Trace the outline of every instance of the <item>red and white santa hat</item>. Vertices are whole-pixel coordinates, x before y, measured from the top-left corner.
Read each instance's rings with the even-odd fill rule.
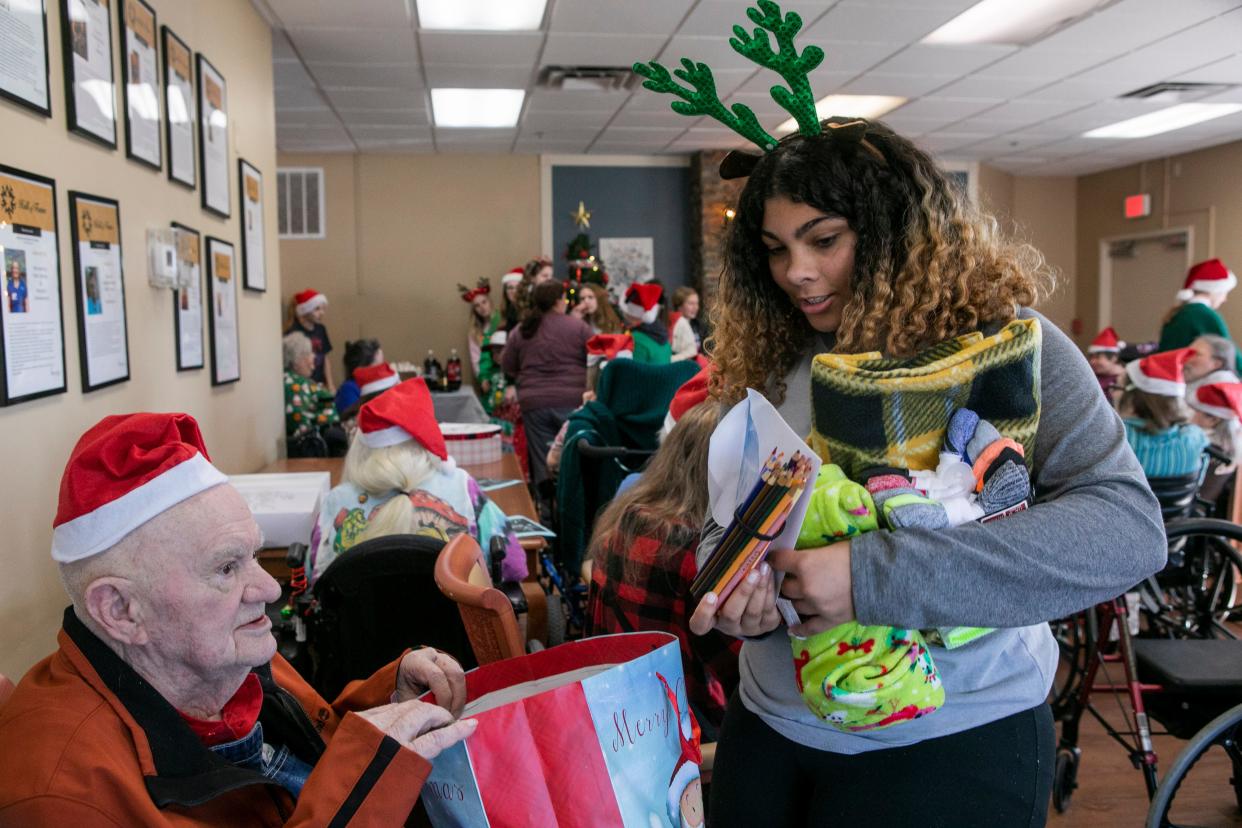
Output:
[[[1090,344],[1087,351],[1088,355],[1100,353],[1118,354],[1125,345],[1125,343],[1119,339],[1113,327],[1107,327],[1100,332]]]
[[[522,281],[524,274],[523,268],[519,267],[515,267],[501,276],[501,281],[502,285],[517,284]]]
[[[324,295],[312,289],[308,289],[295,294],[294,299],[296,306],[296,311],[299,316],[304,316],[312,312],[316,309],[327,305],[328,301]]]
[[[195,495],[227,481],[227,477],[211,464],[197,423],[191,415],[180,413],[135,413],[105,417],[78,439],[62,475],[57,512],[53,523],[52,558],[61,563],[75,562],[108,550],[127,535],[166,510]]]
[[[1176,294],[1179,301],[1187,302],[1197,293],[1225,293],[1237,286],[1237,278],[1233,272],[1228,269],[1220,259],[1211,259],[1195,264],[1189,269],[1183,289]]]
[[[1126,371],[1131,382],[1142,391],[1163,396],[1184,396],[1186,388],[1183,367],[1187,360],[1197,354],[1193,348],[1183,348],[1159,353],[1126,364]]]
[[[399,384],[363,405],[358,414],[358,439],[369,448],[378,449],[413,440],[442,460],[447,460],[448,456],[444,437],[435,418],[434,407],[429,390],[422,378],[413,378]]]
[[[1228,383],[1213,383],[1200,386],[1186,399],[1190,406],[1200,411],[1223,420],[1237,422],[1242,421],[1242,383],[1232,382]]]
[[[597,334],[588,339],[586,345],[588,366],[593,366],[603,361],[610,361],[616,359],[633,357],[634,341],[630,334]]]
[[[692,408],[705,401],[708,395],[710,378],[714,365],[709,361],[697,374],[678,388],[671,401],[662,429],[662,435],[669,433],[683,415]]]
[[[655,321],[659,313],[659,304],[662,294],[662,288],[659,284],[645,283],[632,283],[624,294],[622,309],[625,314],[641,318],[643,322],[649,324]]]
[[[353,378],[358,385],[362,396],[375,394],[398,385],[399,377],[387,362],[382,362],[373,365],[356,368],[353,373]]]

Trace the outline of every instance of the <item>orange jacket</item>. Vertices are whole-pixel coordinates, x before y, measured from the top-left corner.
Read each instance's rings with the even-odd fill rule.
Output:
[[[401,825],[413,809],[431,764],[349,711],[388,703],[396,684],[396,661],[364,681],[353,682],[331,707],[279,655],[266,667],[256,669],[265,693],[261,717],[266,741],[284,745],[314,768],[296,802],[286,790],[252,770],[230,765],[203,746],[169,703],[83,625],[68,608],[57,651],[29,670],[0,712],[0,827],[74,826],[290,826]]]

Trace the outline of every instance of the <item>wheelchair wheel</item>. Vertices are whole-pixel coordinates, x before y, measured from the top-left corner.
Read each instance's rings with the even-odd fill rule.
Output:
[[[1242,543],[1242,526],[1223,520],[1197,518],[1171,521],[1165,526],[1170,548],[1178,550],[1177,562],[1144,583],[1141,588],[1147,634],[1162,637],[1185,638],[1238,637],[1225,622],[1242,618],[1242,594],[1237,579],[1242,570],[1242,558],[1234,544]]]
[[[1174,807],[1174,800],[1180,790],[1187,787],[1185,799],[1192,804],[1203,797],[1196,797],[1194,788],[1209,784],[1220,784],[1222,774],[1228,778],[1233,787],[1237,808],[1242,811],[1242,747],[1239,743],[1242,738],[1242,704],[1227,711],[1209,723],[1192,738],[1171,765],[1152,798],[1145,825],[1149,828],[1177,828],[1185,824],[1175,817],[1200,819],[1204,815],[1218,824],[1222,814],[1185,813],[1185,800],[1179,807]],[[1194,783],[1187,784],[1188,777],[1197,766],[1203,772],[1196,774]],[[1212,750],[1219,746],[1224,752],[1223,762],[1219,751]],[[1207,766],[1214,765],[1214,771]]]
[[[559,591],[552,591],[547,596],[547,636],[546,646],[550,648],[565,642],[567,625],[566,610],[563,597]]]
[[[1081,613],[1055,621],[1050,624],[1060,652],[1060,660],[1051,691],[1050,704],[1055,720],[1062,721],[1074,715],[1077,694],[1080,688],[1089,658],[1096,644],[1097,632],[1097,620],[1093,608]]]
[[[1068,807],[1074,791],[1078,786],[1077,775],[1081,753],[1079,749],[1073,748],[1060,747],[1057,751],[1055,760],[1052,793],[1053,804],[1058,813],[1063,813]]]

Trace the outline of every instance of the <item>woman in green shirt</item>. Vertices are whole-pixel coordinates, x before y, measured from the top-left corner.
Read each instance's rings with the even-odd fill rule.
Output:
[[[1163,322],[1157,351],[1167,351],[1190,346],[1195,339],[1206,334],[1219,336],[1232,340],[1228,327],[1218,311],[1230,292],[1237,284],[1237,277],[1218,259],[1211,259],[1190,267],[1183,290],[1178,292],[1177,297],[1181,304],[1170,311]],[[1235,370],[1242,374],[1242,356],[1235,358]]]

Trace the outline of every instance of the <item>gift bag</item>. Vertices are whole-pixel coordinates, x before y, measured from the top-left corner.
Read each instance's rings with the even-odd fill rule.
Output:
[[[704,818],[698,771],[698,728],[687,705],[678,638],[666,633],[642,632],[590,638],[477,668],[467,673],[467,704],[463,715],[479,721],[474,735],[437,756],[421,797],[435,828],[555,828],[621,828],[625,826],[701,826]]]

